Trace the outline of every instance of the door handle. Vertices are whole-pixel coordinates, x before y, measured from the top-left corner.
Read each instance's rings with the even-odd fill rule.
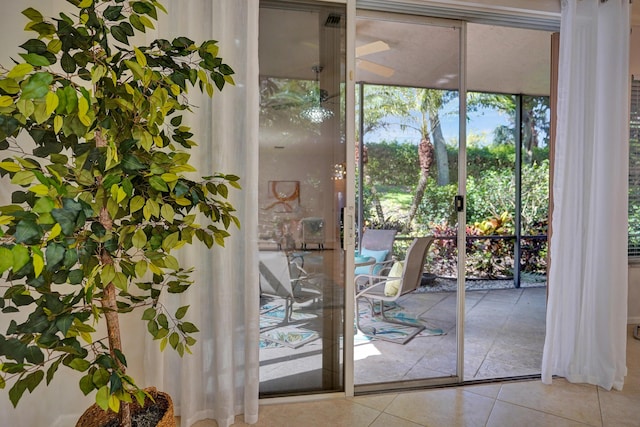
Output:
[[[456,211],[458,212],[462,212],[464,209],[464,196],[460,195],[456,195],[454,199],[454,203]]]

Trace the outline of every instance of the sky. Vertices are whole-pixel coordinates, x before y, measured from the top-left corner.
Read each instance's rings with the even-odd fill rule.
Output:
[[[474,136],[484,137],[485,144],[489,144],[492,139],[494,129],[501,125],[508,125],[509,123],[507,116],[492,109],[480,109],[476,112],[470,112],[467,124],[467,130],[468,140],[474,139]],[[366,134],[365,138],[365,142],[379,142],[384,140],[391,141],[395,140],[401,143],[411,143],[418,144],[420,141],[420,135],[417,130],[408,128],[403,131],[399,126],[391,126],[387,129],[380,129]],[[443,135],[448,144],[458,140],[458,115],[445,113],[440,116]]]

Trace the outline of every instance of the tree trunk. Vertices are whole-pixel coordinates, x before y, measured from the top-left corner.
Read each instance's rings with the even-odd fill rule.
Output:
[[[414,198],[411,205],[404,232],[406,233],[411,230],[412,223],[416,215],[425,193],[430,170],[433,163],[434,153],[434,148],[427,135],[420,143],[418,147],[420,170],[420,178],[416,188]]]
[[[126,371],[126,367],[116,355],[115,349],[122,352],[122,348],[121,333],[119,325],[117,302],[117,295],[115,286],[112,281],[104,287],[101,303],[105,315],[109,346],[111,358],[115,361],[117,369],[124,375]],[[132,427],[132,422],[130,409],[130,405],[126,402],[121,402],[119,414],[120,427]],[[113,224],[107,209],[104,207],[100,210],[99,219],[100,223],[108,230],[112,229]],[[113,259],[107,251],[103,249],[99,255],[101,265],[113,265]]]
[[[437,170],[437,184],[440,186],[448,185],[450,182],[449,168],[448,155],[446,147],[446,143],[442,133],[440,122],[437,112],[430,114],[430,118],[433,140]]]
[[[376,214],[381,225],[382,226],[384,226],[385,221],[383,209],[378,195],[376,187],[372,183],[371,188],[372,202],[373,202],[376,212]]]
[[[421,170],[419,182],[416,188],[414,197],[409,213],[405,227],[405,232],[409,232],[411,228],[411,225],[417,213],[418,208],[424,196],[427,184],[428,175],[428,171]]]
[[[117,367],[124,375],[126,368],[117,357],[115,353],[116,349],[122,352],[121,336],[119,324],[116,300],[116,292],[114,283],[109,283],[104,289],[104,295],[101,301],[105,316],[106,321],[109,345],[111,357],[116,361]],[[131,427],[132,423],[129,403],[121,402],[119,417],[121,427]]]

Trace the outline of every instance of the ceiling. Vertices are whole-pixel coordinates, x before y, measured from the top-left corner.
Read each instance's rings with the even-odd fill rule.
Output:
[[[356,49],[374,42],[385,42],[389,49],[363,55],[357,59],[356,81],[378,84],[434,88],[456,88],[459,79],[458,62],[459,32],[452,26],[451,21],[429,20],[432,25],[425,25],[414,18],[400,22],[376,15],[376,18],[359,18],[356,23]],[[467,90],[542,95],[549,95],[550,55],[550,32],[481,24],[467,24]],[[326,11],[296,11],[262,8],[260,14],[260,72],[262,76],[308,79],[316,78],[311,68],[320,63],[319,39],[321,35],[333,31],[344,31],[338,28],[329,28],[325,25]]]

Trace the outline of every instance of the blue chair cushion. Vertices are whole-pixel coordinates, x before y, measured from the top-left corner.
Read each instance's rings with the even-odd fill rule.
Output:
[[[360,252],[359,256],[364,257],[372,257],[376,259],[376,263],[380,263],[385,260],[389,252],[388,250],[382,250],[376,251],[374,250],[370,250],[366,248],[362,248]],[[362,266],[355,269],[355,275],[362,274],[371,274],[371,264],[366,266]],[[375,265],[372,274],[377,274],[382,267],[378,265]]]

